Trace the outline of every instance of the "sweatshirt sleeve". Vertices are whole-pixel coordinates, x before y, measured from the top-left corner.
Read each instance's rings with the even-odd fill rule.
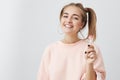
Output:
[[[97,57],[96,61],[94,63],[94,69],[96,73],[97,77],[97,79],[95,80],[105,80],[106,76],[106,73],[103,60],[101,52],[99,48],[95,45],[94,46],[96,51]],[[81,80],[85,80],[85,78],[86,74],[84,73],[81,79]]]
[[[48,70],[50,59],[50,49],[47,47],[44,52],[42,57],[39,69],[37,77],[37,80],[49,80]]]
[[[105,80],[106,74],[105,68],[102,56],[101,52],[99,48],[99,46],[98,48],[95,44],[96,54],[97,52],[97,57],[98,57],[94,64],[94,68],[97,75],[97,80]]]

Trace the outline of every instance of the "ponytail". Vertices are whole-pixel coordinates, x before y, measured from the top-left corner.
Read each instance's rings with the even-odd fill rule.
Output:
[[[89,38],[89,36],[92,36],[94,41],[96,40],[96,24],[97,18],[96,20],[96,15],[93,9],[89,8],[85,8],[85,10],[88,14],[88,34],[87,38]]]

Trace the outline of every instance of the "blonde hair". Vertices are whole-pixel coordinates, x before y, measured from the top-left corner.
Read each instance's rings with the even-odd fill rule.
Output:
[[[80,3],[71,3],[69,4],[64,6],[61,11],[60,14],[60,20],[63,14],[64,10],[64,9],[70,6],[74,6],[79,8],[82,12],[81,14],[82,16],[82,21],[84,24],[82,28],[82,29],[86,26],[87,22],[88,22],[88,34],[87,39],[89,36],[93,36],[93,40],[95,41],[96,37],[96,22],[97,18],[96,20],[96,14],[93,9],[89,8],[84,8],[82,4]],[[88,17],[87,15],[88,12]],[[88,21],[87,21],[87,20],[88,20]]]

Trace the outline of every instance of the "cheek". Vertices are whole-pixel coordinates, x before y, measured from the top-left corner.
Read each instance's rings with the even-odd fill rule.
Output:
[[[76,25],[79,29],[82,28],[82,22],[77,22]]]

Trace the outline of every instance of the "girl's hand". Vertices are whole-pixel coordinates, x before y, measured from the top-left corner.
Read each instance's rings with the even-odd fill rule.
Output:
[[[94,63],[97,57],[96,52],[94,49],[94,46],[92,45],[88,45],[88,47],[86,51],[85,52],[85,58],[88,64]]]

